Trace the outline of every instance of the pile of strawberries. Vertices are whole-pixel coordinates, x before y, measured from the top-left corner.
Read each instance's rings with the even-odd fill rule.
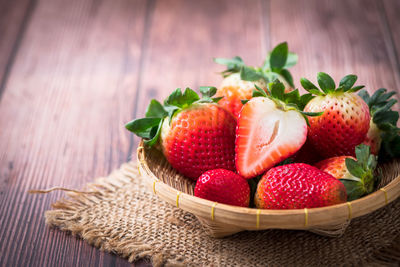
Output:
[[[371,97],[366,91],[357,92],[365,86],[355,86],[357,75],[347,75],[337,84],[328,74],[321,72],[317,75],[318,86],[303,77],[300,81],[302,86],[308,93],[301,95],[298,89],[294,89],[293,77],[287,69],[297,63],[297,56],[289,52],[287,43],[281,43],[269,53],[262,67],[255,68],[245,65],[240,56],[229,59],[214,59],[218,63],[227,66],[222,84],[218,89],[214,87],[200,87],[201,97],[188,87],[183,92],[177,88],[162,104],[153,98],[146,111],[145,118],[133,120],[126,125],[127,129],[144,139],[144,144],[161,149],[169,163],[181,174],[196,181],[195,196],[221,203],[245,207],[254,207],[266,209],[292,209],[328,206],[359,198],[374,191],[380,179],[374,172],[378,161],[386,161],[400,156],[400,138],[397,126],[399,114],[391,109],[396,102],[392,97],[394,93],[379,88]]]

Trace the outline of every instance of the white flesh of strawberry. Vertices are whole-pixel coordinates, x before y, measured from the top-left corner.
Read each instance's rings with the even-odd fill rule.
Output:
[[[287,158],[299,150],[306,140],[307,134],[307,127],[306,122],[302,115],[296,110],[285,111],[276,107],[275,102],[268,98],[260,97],[256,97],[251,100],[243,107],[238,120],[236,143],[236,164],[239,174],[246,178],[250,178],[263,173],[281,161]]]

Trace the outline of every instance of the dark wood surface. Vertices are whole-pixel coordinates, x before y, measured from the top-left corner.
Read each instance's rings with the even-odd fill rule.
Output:
[[[56,192],[46,195],[27,195],[27,189],[60,186],[76,188],[98,176],[103,176],[129,159],[137,144],[137,140],[123,128],[124,123],[143,114],[146,103],[152,98],[162,99],[174,88],[187,86],[195,88],[201,85],[217,85],[222,80],[216,73],[222,69],[211,60],[214,56],[227,57],[241,55],[248,64],[259,65],[270,48],[279,42],[287,40],[291,50],[299,54],[299,64],[292,69],[297,84],[302,75],[315,81],[317,71],[327,71],[337,78],[349,73],[355,73],[370,92],[382,86],[394,90],[400,88],[400,2],[396,0],[346,0],[335,1],[308,0],[294,1],[222,0],[218,1],[156,0],[0,0],[0,256],[0,266],[124,266],[129,264],[126,260],[100,251],[66,233],[45,226],[43,214],[62,193]],[[148,264],[142,261],[135,264],[142,267]]]

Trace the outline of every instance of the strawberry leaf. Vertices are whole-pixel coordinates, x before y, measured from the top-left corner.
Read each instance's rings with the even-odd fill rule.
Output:
[[[321,111],[323,112],[307,112],[301,111],[301,115],[302,113],[303,115],[313,117],[320,116],[325,112]]]
[[[352,74],[345,76],[340,82],[337,89],[334,81],[331,76],[323,72],[319,72],[317,75],[317,79],[320,89],[319,89],[311,82],[305,78],[301,78],[300,81],[304,89],[313,94],[319,96],[323,96],[335,92],[342,92],[340,93],[347,92],[352,93],[358,91],[365,86],[358,86],[352,87],[357,80],[357,76]],[[322,92],[320,90],[321,88]]]
[[[361,86],[356,86],[348,90],[346,91],[350,93],[356,92],[365,87],[364,85],[359,85]]]
[[[224,97],[222,96],[223,97],[219,97],[211,98],[212,102],[217,103]]]
[[[370,155],[370,147],[367,145],[361,144],[363,145],[356,146],[355,149],[355,153],[357,160],[358,163],[361,164],[362,168],[365,169],[367,168],[368,159]],[[359,177],[361,176],[356,176]]]
[[[212,86],[200,86],[200,92],[201,92],[203,97],[211,97],[215,95],[217,91],[217,88]]]
[[[242,80],[249,81],[257,81],[264,77],[263,76],[262,74],[253,68],[245,66],[242,66],[240,70],[240,77]]]
[[[347,201],[351,201],[357,199],[361,197],[365,194],[365,190],[364,189],[360,183],[356,181],[344,179],[338,179],[342,182],[346,189],[347,195]]]
[[[215,94],[217,90],[215,87],[208,86],[204,86],[199,88],[203,96],[201,99],[196,92],[187,87],[183,93],[179,87],[171,93],[170,96],[165,99],[164,106],[155,99],[152,99],[146,111],[146,118],[137,119],[130,122],[125,125],[127,129],[143,139],[146,145],[153,146],[159,139],[163,123],[165,118],[168,117],[170,125],[176,113],[191,106],[193,103],[216,103],[223,97],[218,97],[212,98]]]
[[[355,83],[357,79],[357,76],[352,74],[348,75],[346,75],[346,76],[342,78],[339,84],[339,86],[343,88],[345,92],[346,91],[347,91],[352,88],[352,87]]]
[[[269,64],[270,68],[274,71],[280,70],[285,66],[288,56],[288,47],[287,42],[283,42],[283,43],[278,44],[271,52],[269,59]]]
[[[298,105],[300,101],[300,95],[298,89],[297,89],[285,94],[284,95],[284,99],[285,103],[296,103],[294,104]]]
[[[377,164],[377,156],[370,154],[370,147],[364,144],[360,144],[355,148],[355,152],[357,160],[350,158],[345,159],[346,168],[350,172],[351,176],[346,178],[340,179],[346,188],[349,200],[353,200],[372,192],[378,183],[378,176],[375,177],[374,175]]]
[[[254,85],[255,89],[253,91],[253,95],[256,94],[256,96],[262,96],[267,97],[267,93],[262,89],[255,84]]]
[[[227,69],[222,72],[223,77],[226,77],[234,73],[240,73],[241,80],[250,81],[257,81],[261,79],[268,83],[277,79],[285,80],[291,87],[294,87],[293,78],[287,68],[294,66],[297,62],[298,58],[296,54],[288,52],[288,47],[286,42],[285,42],[278,45],[270,52],[267,55],[262,68],[257,68],[245,65],[245,64],[241,58],[237,56],[231,59],[223,58],[214,58],[214,61],[219,64],[226,65]]]
[[[282,69],[280,73],[282,76],[287,82],[290,86],[294,88],[295,87],[294,85],[293,78],[290,72],[286,69]]]
[[[147,118],[152,117],[158,118],[162,118],[168,115],[168,113],[164,108],[161,103],[154,99],[152,99],[148,107],[147,107],[145,115]]]
[[[317,80],[319,85],[323,92],[328,93],[335,90],[335,83],[331,76],[323,72],[319,72],[317,75]]]
[[[300,81],[300,82],[302,86],[305,90],[309,91],[313,89],[317,90],[317,91],[319,90],[312,82],[305,78],[301,78]]]
[[[284,92],[285,88],[283,84],[277,80],[275,82],[271,83],[268,84],[269,88],[271,92],[271,96],[277,99],[284,101]]]
[[[154,145],[158,140],[160,136],[161,131],[163,122],[165,120],[160,120],[158,126],[153,127],[150,132],[150,135],[147,140],[146,138],[144,141],[145,144],[150,146],[150,147]]]
[[[245,100],[241,100],[241,102],[244,106],[249,100],[247,99],[243,99]]]
[[[315,97],[310,93],[306,94],[304,94],[300,96],[300,101],[298,105],[300,110],[302,111],[308,103],[310,101]]]
[[[346,158],[345,161],[346,166],[348,170],[353,176],[358,177],[362,177],[365,173],[362,166],[358,163],[360,162],[353,160],[355,159],[350,158]]]
[[[215,62],[218,64],[225,65],[227,66],[227,70],[223,71],[222,73],[224,77],[231,75],[229,74],[240,72],[241,67],[245,65],[243,61],[240,57],[236,56],[231,59],[223,58],[214,58],[214,62]]]
[[[383,110],[377,110],[373,116],[373,119],[374,123],[381,125],[381,126],[389,124],[390,125],[396,125],[399,118],[399,113],[391,110],[387,111]],[[380,128],[382,127],[377,126]]]
[[[160,124],[161,118],[141,118],[143,119],[138,119],[128,122],[125,126],[128,130],[134,133],[138,136],[144,138],[152,138],[151,133],[151,129],[156,126]]]
[[[284,67],[285,68],[289,68],[297,64],[298,60],[298,55],[294,53],[290,52],[289,51],[287,58],[286,63]]]

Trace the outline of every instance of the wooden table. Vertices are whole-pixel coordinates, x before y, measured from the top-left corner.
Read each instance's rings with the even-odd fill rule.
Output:
[[[201,85],[217,85],[222,79],[216,74],[223,68],[213,63],[212,58],[241,55],[248,64],[260,65],[268,50],[279,42],[287,40],[291,51],[299,54],[299,64],[293,68],[296,85],[302,76],[315,80],[317,71],[329,72],[337,79],[352,72],[356,74],[370,92],[382,86],[396,91],[400,86],[400,0],[335,0],[274,0],[270,1],[208,0],[195,1],[173,0],[91,0],[0,0],[0,266],[91,266],[130,265],[127,261],[116,256],[101,252],[82,241],[66,233],[48,228],[45,224],[43,215],[53,202],[64,195],[61,191],[45,195],[28,195],[27,189],[57,186],[76,188],[98,176],[104,176],[122,163],[131,159],[138,140],[123,128],[124,123],[143,114],[146,105],[151,98],[162,99],[177,87],[197,88]]]

